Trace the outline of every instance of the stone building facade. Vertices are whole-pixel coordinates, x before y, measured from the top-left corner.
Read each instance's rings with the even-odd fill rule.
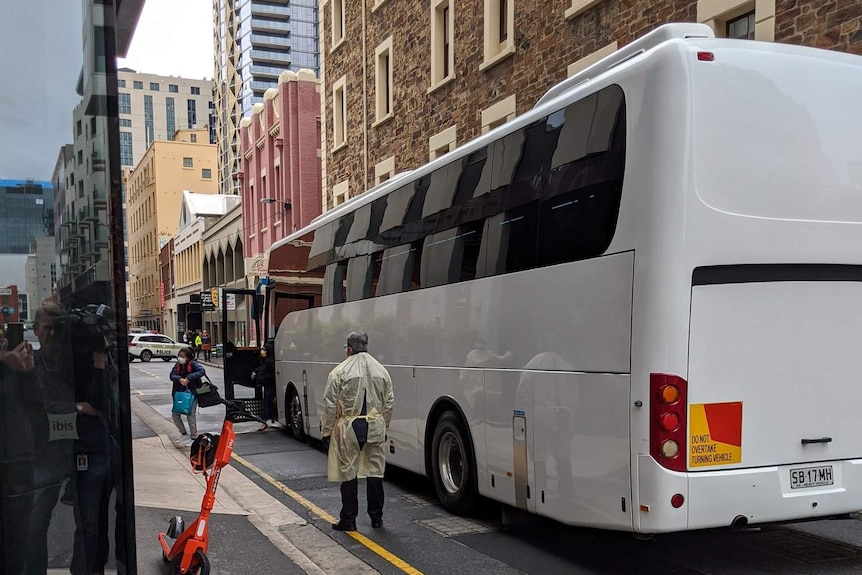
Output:
[[[862,54],[862,3],[852,0],[432,0],[423,3],[371,0],[355,3],[344,0],[321,1],[321,116],[323,207],[325,211],[402,171],[412,169],[529,110],[548,88],[664,23],[701,22],[709,24],[719,36],[792,43]]]

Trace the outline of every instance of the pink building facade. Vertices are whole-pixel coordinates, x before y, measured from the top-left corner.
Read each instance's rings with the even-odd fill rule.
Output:
[[[289,71],[281,73],[278,89],[267,89],[263,103],[254,104],[251,117],[244,117],[240,124],[239,152],[241,159],[241,170],[237,175],[241,186],[242,206],[242,239],[246,254],[246,276],[261,276],[266,274],[266,253],[272,244],[306,225],[321,212],[320,114],[320,97],[317,90],[318,81],[311,70],[301,70],[297,73]]]

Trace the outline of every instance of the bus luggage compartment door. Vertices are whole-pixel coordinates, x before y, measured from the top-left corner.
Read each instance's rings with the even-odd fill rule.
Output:
[[[688,469],[695,471],[719,468],[770,466],[862,457],[862,420],[859,416],[862,391],[862,283],[841,281],[761,281],[756,282],[695,285],[692,291],[688,393],[689,400]]]

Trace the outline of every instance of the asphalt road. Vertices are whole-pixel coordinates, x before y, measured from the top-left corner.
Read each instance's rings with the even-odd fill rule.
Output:
[[[388,560],[394,556],[424,574],[472,573],[479,574],[604,574],[627,573],[652,574],[841,574],[862,572],[862,517],[741,531],[718,530],[662,535],[648,541],[639,541],[629,534],[574,528],[541,518],[527,517],[525,522],[503,525],[499,506],[489,502],[476,516],[465,518],[449,515],[434,498],[431,483],[420,476],[396,470],[387,473],[384,529],[372,530],[367,516],[361,513],[358,519],[359,532],[385,550],[382,555],[345,534],[332,532],[327,522],[279,488],[239,463],[236,467],[327,535],[385,575],[406,572]],[[318,445],[297,442],[283,430],[273,429],[257,434],[255,423],[240,424],[234,453],[284,486],[331,515],[337,515],[340,508],[339,486],[326,481],[326,456]],[[156,362],[131,364],[132,392],[170,419],[170,386],[167,375],[173,363]],[[219,431],[223,415],[220,407],[203,410],[198,415],[199,431]],[[215,384],[222,386],[221,369],[211,368],[208,373]],[[360,484],[360,504],[364,506],[363,488]]]

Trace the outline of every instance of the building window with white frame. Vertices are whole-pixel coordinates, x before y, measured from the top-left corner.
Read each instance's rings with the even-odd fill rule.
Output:
[[[514,0],[484,0],[484,61],[480,66],[480,70],[484,70],[500,61],[515,52],[514,41]]]
[[[599,4],[603,0],[571,0],[571,6],[565,10],[565,19],[571,19],[581,14],[587,10]]]
[[[336,48],[344,40],[345,34],[345,23],[344,0],[331,0],[331,14],[332,24],[331,28],[332,34],[332,49]]]
[[[349,197],[349,180],[343,180],[333,186],[332,190],[333,202],[332,207],[338,206],[346,201]]]
[[[333,141],[334,149],[337,149],[346,144],[347,125],[346,100],[346,76],[343,76],[333,84]]]
[[[431,90],[454,78],[454,48],[453,44],[454,32],[454,19],[453,0],[432,0],[431,7],[431,43],[432,47],[431,58]]]
[[[457,129],[455,125],[429,138],[429,161],[437,158],[455,149],[456,145]]]
[[[755,13],[752,9],[752,11],[727,21],[726,26],[725,34],[727,38],[734,39],[754,40],[755,36]]]
[[[515,118],[516,114],[516,97],[514,94],[481,111],[481,132],[485,133]]]
[[[375,49],[375,100],[376,122],[378,123],[390,117],[393,113],[392,108],[393,103],[392,98],[393,75],[392,68],[392,37],[390,36]]]
[[[392,156],[375,165],[375,185],[382,183],[394,176],[395,172],[395,157]]]
[[[775,33],[775,8],[776,0],[724,0],[720,2],[713,0],[698,0],[697,5],[697,21],[709,25],[714,31],[716,36],[737,39],[754,39],[760,41],[774,41]]]

